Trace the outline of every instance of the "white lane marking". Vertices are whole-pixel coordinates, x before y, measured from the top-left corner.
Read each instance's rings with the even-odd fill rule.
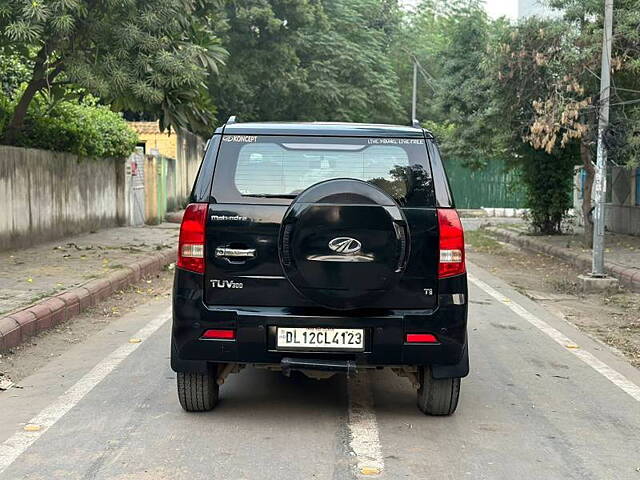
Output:
[[[133,336],[142,342],[124,344],[106,357],[76,383],[47,407],[26,423],[40,428],[35,431],[22,430],[17,432],[0,445],[0,475],[5,470],[23,453],[51,427],[76,405],[97,385],[148,338],[167,322],[171,316],[164,313],[147,324]]]
[[[382,472],[384,468],[384,462],[380,442],[376,417],[373,406],[373,398],[370,383],[370,374],[366,370],[361,372],[356,376],[348,379],[349,414],[348,425],[350,436],[350,447],[356,458],[358,473],[366,475],[375,475]]]
[[[573,354],[610,381],[637,401],[640,401],[640,387],[589,352],[580,348],[576,343],[543,320],[531,313],[522,306],[499,292],[484,282],[469,273],[468,278],[470,281],[544,333],[557,343]]]

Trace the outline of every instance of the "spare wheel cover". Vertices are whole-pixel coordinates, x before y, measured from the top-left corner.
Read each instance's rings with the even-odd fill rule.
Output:
[[[402,210],[392,198],[379,188],[369,183],[354,179],[333,179],[313,185],[296,197],[284,216],[279,237],[279,256],[285,274],[290,282],[299,293],[318,304],[335,309],[365,308],[395,285],[403,274],[410,249],[408,226]]]

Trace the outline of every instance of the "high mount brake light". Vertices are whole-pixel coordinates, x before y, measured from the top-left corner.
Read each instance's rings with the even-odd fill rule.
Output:
[[[206,218],[208,208],[208,204],[189,204],[186,208],[181,225],[179,239],[177,267],[197,273],[204,273],[205,268],[204,255],[205,232]]]
[[[464,236],[461,221],[455,209],[437,209],[439,228],[439,245],[440,253],[438,271],[438,278],[445,278],[461,274],[465,272]]]

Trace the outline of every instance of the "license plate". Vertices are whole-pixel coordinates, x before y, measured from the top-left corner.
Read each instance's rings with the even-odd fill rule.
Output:
[[[277,331],[277,348],[282,349],[326,350],[343,350],[364,351],[364,329],[358,329],[313,328],[297,328],[279,327]]]

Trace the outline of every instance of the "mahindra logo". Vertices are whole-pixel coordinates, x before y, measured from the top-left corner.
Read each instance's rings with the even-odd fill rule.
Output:
[[[360,241],[353,238],[347,237],[338,237],[333,239],[328,243],[328,247],[333,251],[343,254],[355,254],[360,251],[362,246]]]

